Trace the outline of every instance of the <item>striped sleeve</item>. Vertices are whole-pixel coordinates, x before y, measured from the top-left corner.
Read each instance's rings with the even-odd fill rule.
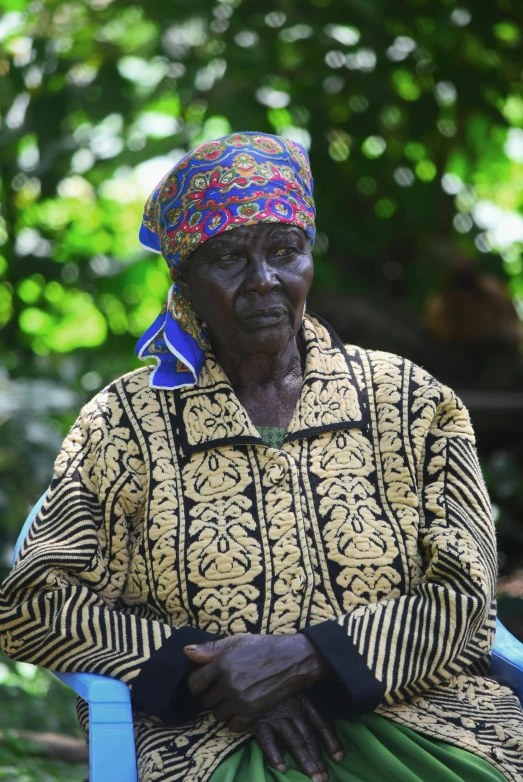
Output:
[[[43,507],[31,527],[12,571],[0,588],[0,645],[10,657],[62,672],[85,671],[118,678],[131,686],[134,702],[138,708],[163,716],[169,713],[173,698],[190,666],[181,649],[184,644],[205,641],[210,634],[188,627],[177,630],[158,620],[133,613],[120,599],[128,577],[132,526],[140,515],[139,500],[134,504],[129,498],[140,496],[140,461],[136,446],[129,438],[129,431],[107,420],[107,413],[96,398],[82,412],[65,441],[55,464],[55,473]],[[126,481],[130,491],[121,492]],[[196,710],[193,702],[188,708],[191,713]]]
[[[490,504],[476,454],[474,437],[467,410],[450,389],[442,387],[441,399],[428,431],[418,473],[420,513],[418,544],[425,563],[423,579],[409,594],[393,599],[360,607],[336,620],[326,621],[302,630],[327,658],[335,674],[345,684],[347,708],[345,716],[355,716],[372,710],[382,702],[392,704],[439,685],[468,669],[484,665],[493,643],[495,620],[495,596],[497,572],[495,537]]]

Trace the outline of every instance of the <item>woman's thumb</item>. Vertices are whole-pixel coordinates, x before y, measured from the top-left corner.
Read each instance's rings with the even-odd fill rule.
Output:
[[[204,664],[213,660],[225,647],[226,643],[229,639],[225,638],[221,639],[209,641],[198,644],[192,644],[184,647],[184,653],[194,662]]]

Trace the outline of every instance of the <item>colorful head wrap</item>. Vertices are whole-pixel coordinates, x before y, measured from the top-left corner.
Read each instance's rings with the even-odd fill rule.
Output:
[[[208,345],[205,329],[190,304],[181,292],[176,277],[195,249],[207,239],[241,225],[280,222],[301,227],[313,243],[315,232],[315,208],[312,194],[313,184],[306,150],[294,141],[267,134],[247,132],[238,132],[201,145],[187,154],[160,182],[146,202],[139,237],[144,247],[162,254],[169,265],[174,282],[163,310],[137,343],[136,354],[143,359],[153,357],[159,363],[150,376],[150,385],[157,388],[168,389],[194,385],[205,360],[205,351]]]

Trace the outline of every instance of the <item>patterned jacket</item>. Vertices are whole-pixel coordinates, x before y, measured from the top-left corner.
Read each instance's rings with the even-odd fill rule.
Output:
[[[140,778],[205,782],[223,759],[248,739],[248,734],[233,734],[199,706],[186,687],[187,662],[181,647],[221,633],[306,633],[328,659],[335,672],[313,694],[338,716],[353,717],[375,709],[386,718],[484,757],[513,782],[523,779],[523,713],[512,690],[488,676],[495,625],[496,549],[489,502],[477,461],[468,413],[454,393],[416,365],[394,355],[342,345],[330,326],[308,314],[302,327],[307,349],[302,392],[281,450],[265,446],[211,353],[196,386],[171,392],[148,387],[149,367],[125,375],[102,391],[82,410],[57,459],[49,496],[27,537],[13,571],[0,591],[0,641],[12,657],[63,671],[87,670],[123,679],[133,690]]]

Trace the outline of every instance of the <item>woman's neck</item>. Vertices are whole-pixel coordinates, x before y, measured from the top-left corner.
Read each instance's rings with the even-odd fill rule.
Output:
[[[215,349],[215,354],[241,403],[246,409],[254,424],[288,427],[301,391],[305,357],[305,348],[301,338],[293,338],[280,354],[263,354],[244,357]]]
[[[290,378],[298,375],[302,377],[302,352],[298,346],[297,339],[293,337],[282,352],[277,354],[256,354],[248,357],[224,351],[217,348],[214,353],[228,377],[235,391],[241,391],[249,388],[269,385],[280,386],[285,386]]]

